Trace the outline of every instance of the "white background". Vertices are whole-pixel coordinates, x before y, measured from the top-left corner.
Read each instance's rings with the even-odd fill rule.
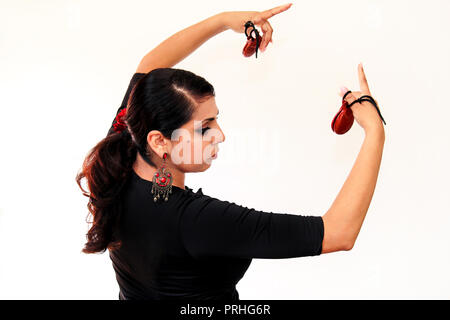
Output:
[[[211,168],[204,173],[187,175],[186,184],[196,190],[201,186],[205,194],[261,210],[291,214],[323,215],[335,198],[352,167],[365,135],[356,122],[347,134],[339,136],[331,131],[331,120],[340,107],[339,87],[343,85],[358,92],[357,64],[363,62],[372,95],[377,100],[386,123],[386,143],[375,193],[354,250],[312,257],[285,259],[255,259],[237,288],[241,299],[450,299],[449,205],[450,151],[449,59],[450,1],[409,1],[294,1],[291,9],[269,20],[274,28],[273,43],[255,59],[242,57],[245,35],[228,30],[212,38],[175,67],[189,70],[206,78],[215,88],[220,122],[227,139]],[[0,14],[1,165],[0,194],[0,299],[117,299],[119,290],[108,254],[87,255],[80,252],[85,242],[87,201],[74,181],[88,150],[105,136],[140,60],[149,51],[174,33],[221,11],[262,11],[285,3],[269,1],[44,1],[2,0]]]

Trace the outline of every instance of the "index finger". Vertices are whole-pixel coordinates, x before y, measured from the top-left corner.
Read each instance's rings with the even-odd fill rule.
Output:
[[[361,92],[366,95],[371,95],[368,85],[367,81],[362,65],[362,63],[361,62],[358,66],[358,73],[360,85]]]
[[[262,12],[262,18],[266,20],[274,16],[275,15],[280,13],[288,9],[289,9],[292,4],[293,3],[289,3],[289,4],[282,5],[274,8],[272,9],[266,10]]]

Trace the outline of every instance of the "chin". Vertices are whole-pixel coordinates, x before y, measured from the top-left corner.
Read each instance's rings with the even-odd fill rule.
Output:
[[[209,163],[209,164],[205,162],[206,163],[191,165],[185,166],[182,168],[182,171],[187,172],[203,172],[210,168],[211,167],[211,163]]]
[[[202,163],[201,169],[197,172],[203,172],[210,168],[212,163],[205,163],[203,165]]]

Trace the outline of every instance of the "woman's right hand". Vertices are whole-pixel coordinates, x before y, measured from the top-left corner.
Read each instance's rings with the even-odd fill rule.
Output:
[[[384,127],[381,119],[374,105],[367,101],[363,101],[362,103],[355,103],[350,107],[352,111],[354,117],[358,124],[363,128],[366,133],[373,130],[380,130],[384,132]],[[371,95],[365,74],[361,62],[358,66],[358,74],[360,86],[360,91],[353,91],[346,96],[345,99],[349,104],[364,95]],[[345,87],[341,87],[340,96],[343,97],[347,91],[350,91]],[[378,102],[374,99],[378,107],[379,107]]]

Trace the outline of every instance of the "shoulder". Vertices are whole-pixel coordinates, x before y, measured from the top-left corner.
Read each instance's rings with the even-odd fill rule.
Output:
[[[191,188],[188,189],[183,195],[183,199],[181,202],[182,219],[186,221],[187,220],[191,223],[201,224],[202,223],[211,225],[213,223],[222,224],[230,220],[235,220],[250,213],[257,212],[257,210],[241,205],[236,204],[235,202],[219,199],[213,196],[207,195],[203,193],[202,188],[199,188],[197,192],[193,192]]]

